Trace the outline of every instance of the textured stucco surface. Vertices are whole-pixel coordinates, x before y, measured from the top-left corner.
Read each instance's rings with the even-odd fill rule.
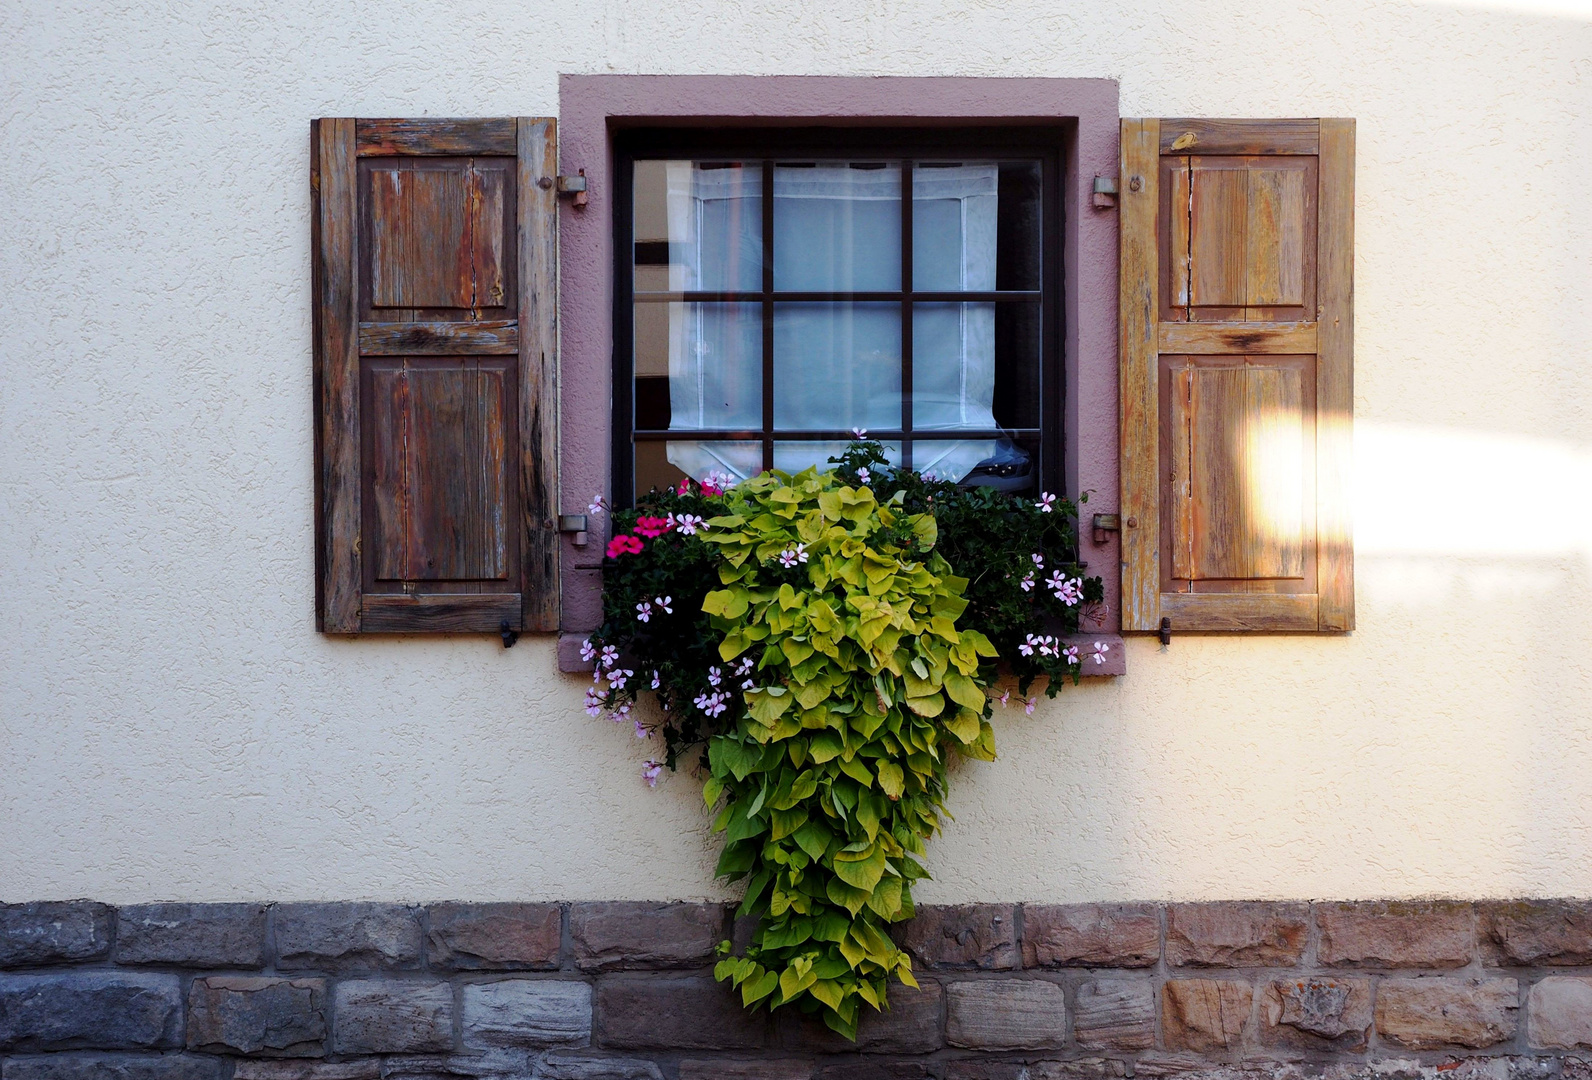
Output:
[[[556,674],[551,639],[337,641],[313,633],[307,123],[313,115],[552,114],[560,71],[1116,77],[1127,115],[1347,115],[1359,118],[1356,399],[1360,474],[1358,632],[1348,638],[1132,642],[1128,676],[998,723],[1002,759],[961,770],[921,900],[1592,894],[1592,509],[1592,307],[1592,15],[1428,3],[1045,2],[583,3],[190,4],[21,0],[0,11],[0,575],[0,899],[655,898],[717,896],[695,785],[684,775],[645,790],[635,738],[580,711],[581,680]]]

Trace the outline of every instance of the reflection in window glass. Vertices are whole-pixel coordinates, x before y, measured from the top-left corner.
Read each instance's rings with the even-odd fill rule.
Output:
[[[774,167],[774,288],[778,291],[892,291],[901,289],[901,170],[898,164],[843,162],[779,163]]]

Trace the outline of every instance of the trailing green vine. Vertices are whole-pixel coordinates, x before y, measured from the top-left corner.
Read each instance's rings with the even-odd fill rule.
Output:
[[[634,722],[637,736],[662,735],[666,754],[643,770],[649,783],[696,747],[705,770],[704,797],[725,840],[717,873],[746,885],[740,913],[758,919],[750,946],[737,957],[724,942],[715,975],[737,986],[747,1007],[793,1005],[853,1038],[863,1004],[883,1009],[891,976],[914,986],[909,958],[892,941],[887,927],[912,915],[911,883],[922,878],[925,843],[939,827],[952,755],[993,760],[992,693],[1002,663],[1011,669],[1031,713],[1030,684],[1045,676],[1051,695],[1089,661],[1063,640],[1102,592],[1074,561],[1073,507],[1048,495],[1029,501],[985,489],[968,490],[887,468],[878,443],[857,442],[830,472],[766,473],[729,490],[711,481],[651,495],[638,510],[614,514],[605,575],[605,624],[585,645],[598,670],[587,709]],[[660,718],[647,723],[632,711],[644,690],[658,695]],[[957,575],[947,553],[977,570],[972,578]]]

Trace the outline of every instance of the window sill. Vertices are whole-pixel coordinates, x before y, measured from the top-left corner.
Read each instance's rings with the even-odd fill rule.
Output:
[[[1065,639],[1065,644],[1078,647],[1080,655],[1085,657],[1082,676],[1086,679],[1126,676],[1126,659],[1123,636],[1115,633],[1071,635]],[[559,671],[572,673],[593,671],[593,663],[582,659],[580,655],[582,642],[590,635],[583,633],[564,633],[559,636],[558,649]],[[1098,665],[1090,659],[1097,641],[1108,646],[1105,661]]]

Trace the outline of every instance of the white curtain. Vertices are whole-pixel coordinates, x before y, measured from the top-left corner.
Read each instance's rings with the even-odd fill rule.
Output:
[[[901,327],[899,306],[893,303],[838,304],[796,302],[776,304],[773,324],[776,430],[888,429],[900,426],[901,413]],[[901,288],[900,173],[898,167],[854,168],[843,162],[775,168],[774,283],[776,291],[892,291]],[[756,291],[761,288],[761,169],[757,167],[702,169],[687,161],[667,165],[671,290]],[[671,304],[669,352],[671,431],[761,426],[761,312],[758,304]],[[995,288],[997,165],[979,163],[914,170],[914,284],[917,291],[990,291]],[[936,429],[994,428],[994,309],[992,304],[918,304],[914,316],[914,433],[919,440]],[[755,442],[674,441],[668,447],[669,462],[694,477],[718,470],[742,479],[761,471],[761,450]],[[957,480],[994,451],[994,440],[931,439],[914,444],[914,466]],[[823,462],[837,450],[831,443],[776,442],[777,467],[795,469]]]

